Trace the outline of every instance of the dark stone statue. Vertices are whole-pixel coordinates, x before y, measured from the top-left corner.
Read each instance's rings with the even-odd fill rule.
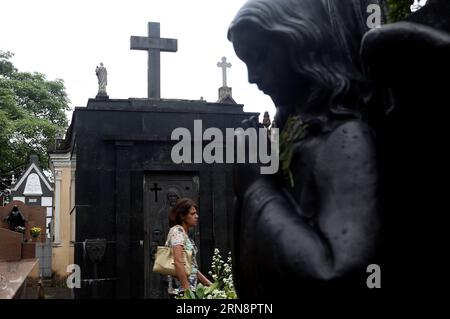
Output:
[[[263,120],[262,124],[265,128],[269,129],[269,128],[271,124],[270,116],[269,115],[268,111],[265,111],[263,118]]]
[[[442,193],[428,178],[428,172],[438,173],[438,166],[432,168],[432,160],[420,152],[433,152],[439,148],[429,149],[421,142],[438,143],[442,132],[426,121],[440,121],[434,117],[427,119],[422,111],[444,105],[443,85],[437,80],[429,80],[430,66],[441,66],[443,75],[448,69],[449,34],[435,27],[403,22],[369,31],[366,21],[368,5],[379,3],[374,0],[250,0],[239,11],[231,24],[228,35],[238,56],[247,65],[249,80],[271,97],[278,110],[272,125],[280,129],[280,171],[275,175],[260,175],[257,166],[241,165],[235,166],[235,187],[237,194],[237,216],[234,266],[237,290],[241,298],[264,297],[286,298],[302,296],[311,297],[369,296],[384,293],[395,295],[400,291],[407,294],[430,293],[424,287],[435,287],[425,279],[433,276],[430,257],[443,263],[437,250],[444,247],[440,225],[433,222],[434,230],[424,229],[424,216],[438,214],[434,203],[442,199],[431,195],[430,186],[436,194]],[[374,264],[381,268],[382,289],[371,289],[368,285],[368,266]],[[422,63],[410,64],[409,55]],[[244,125],[258,125],[253,119]],[[436,242],[431,242],[427,236],[436,236]],[[399,196],[400,191],[410,192],[405,196]]]
[[[17,230],[16,229],[16,227],[24,227],[25,225],[25,219],[17,206],[15,205],[12,210],[9,214],[5,219],[9,226],[9,229],[13,231]]]

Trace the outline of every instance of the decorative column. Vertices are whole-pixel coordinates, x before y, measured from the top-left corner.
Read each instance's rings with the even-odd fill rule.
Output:
[[[131,195],[131,179],[130,170],[131,164],[130,159],[131,159],[133,143],[117,141],[115,144],[116,150],[116,209],[116,272],[117,276],[116,285],[116,298],[121,299],[127,299],[131,297],[131,288],[130,284],[132,268],[131,270],[130,233]]]
[[[70,222],[71,226],[70,227],[70,240],[75,241],[76,241],[75,234],[75,229],[76,231],[75,224],[76,218],[75,197],[76,191],[75,193],[76,177],[76,157],[75,155],[72,159],[71,164],[71,171],[70,202],[70,207],[71,211]]]
[[[68,177],[67,175],[71,166],[71,153],[49,153],[50,159],[49,164],[54,176],[54,198],[53,205],[54,203],[53,220],[53,233],[52,235],[54,246],[59,246],[63,244],[62,241],[65,241],[67,229],[66,225],[61,225],[61,222],[65,223],[66,218],[64,214],[68,214],[70,203],[67,203],[68,183]]]
[[[55,169],[54,173],[55,179],[55,190],[54,194],[55,198],[55,205],[53,225],[54,225],[53,230],[53,239],[54,245],[60,245],[61,243],[61,227],[60,223],[61,197],[61,188],[62,174],[62,170],[60,169]]]

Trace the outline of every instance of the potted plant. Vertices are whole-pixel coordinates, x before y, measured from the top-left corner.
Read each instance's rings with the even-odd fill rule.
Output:
[[[35,241],[36,241],[39,236],[40,236],[42,229],[39,227],[32,227],[30,230],[30,234],[34,242]]]

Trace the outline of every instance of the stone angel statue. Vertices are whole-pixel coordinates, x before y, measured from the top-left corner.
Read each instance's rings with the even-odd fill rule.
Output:
[[[273,121],[280,130],[280,171],[274,175],[260,175],[256,165],[235,165],[236,212],[234,260],[236,287],[241,298],[266,297],[275,298],[365,296],[430,293],[438,285],[440,276],[447,276],[433,270],[448,264],[443,258],[446,223],[442,223],[448,214],[436,207],[444,198],[444,188],[433,182],[431,177],[444,179],[442,167],[447,167],[441,155],[446,118],[435,113],[449,104],[445,88],[449,84],[436,79],[434,72],[448,76],[450,34],[448,28],[448,10],[434,10],[432,22],[423,18],[434,5],[442,5],[445,1],[432,0],[408,22],[399,22],[371,30],[367,26],[368,6],[380,2],[375,0],[248,0],[239,11],[230,26],[228,36],[238,57],[247,65],[249,82],[257,84],[260,90],[271,97],[278,111]],[[368,270],[374,265],[382,275],[381,289],[371,289]],[[412,64],[411,53],[421,56],[421,65]],[[254,118],[244,125],[258,125]]]

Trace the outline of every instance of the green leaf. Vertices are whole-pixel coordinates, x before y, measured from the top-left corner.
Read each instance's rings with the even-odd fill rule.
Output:
[[[205,287],[200,283],[199,283],[196,288],[196,294],[198,298],[199,299],[203,299],[205,294]]]
[[[206,296],[216,289],[217,289],[220,283],[217,281],[215,282],[211,285],[206,288],[204,295]]]
[[[283,176],[285,180],[292,189],[295,186],[293,177],[290,168],[293,156],[293,152],[294,144],[298,141],[306,137],[308,132],[307,130],[309,126],[308,123],[304,123],[299,116],[291,115],[288,119],[284,128],[280,135],[280,159],[281,169]]]
[[[411,14],[410,7],[413,2],[413,0],[387,0],[388,14],[388,22],[393,23],[404,19]]]
[[[197,297],[195,293],[189,289],[188,288],[185,292],[185,295],[186,293],[189,297],[189,299],[197,299]]]

